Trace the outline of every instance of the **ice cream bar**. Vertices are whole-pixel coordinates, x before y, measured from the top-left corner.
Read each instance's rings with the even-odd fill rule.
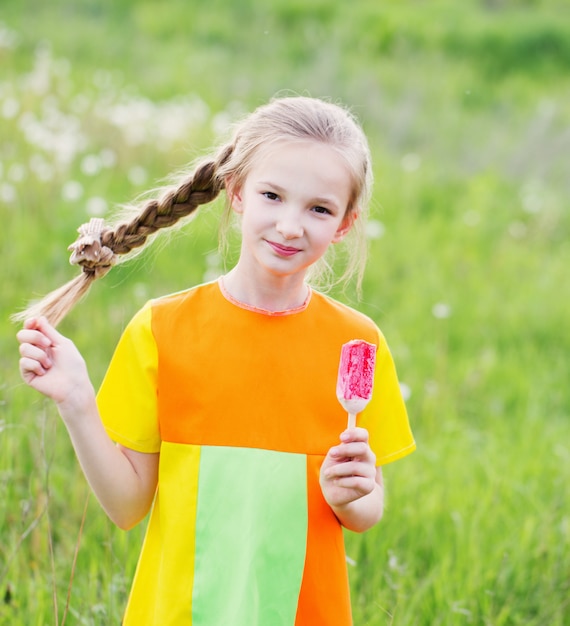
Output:
[[[349,414],[348,421],[348,428],[356,426],[356,414],[362,411],[368,403],[372,395],[376,352],[377,346],[362,340],[352,340],[342,346],[336,389],[338,400]]]

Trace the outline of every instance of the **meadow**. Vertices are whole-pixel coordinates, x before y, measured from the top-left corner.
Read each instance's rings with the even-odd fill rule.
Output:
[[[369,261],[360,301],[351,288],[334,293],[377,320],[394,354],[418,448],[413,455],[386,467],[387,503],[384,521],[364,535],[345,534],[356,626],[564,626],[570,623],[570,280],[570,176],[570,6],[563,0],[385,1],[280,0],[138,1],[2,0],[0,14],[0,245],[2,264],[0,324],[0,626],[103,625],[120,623],[145,524],[125,533],[112,526],[89,493],[56,410],[18,379],[16,329],[8,315],[75,275],[66,254],[78,226],[93,216],[110,216],[115,207],[160,184],[219,139],[233,120],[278,93],[293,92],[338,100],[352,107],[370,138],[376,181],[368,232]],[[218,206],[204,212],[170,240],[159,240],[150,253],[113,270],[60,326],[84,355],[97,386],[124,325],[147,299],[210,279],[232,262],[217,253]]]

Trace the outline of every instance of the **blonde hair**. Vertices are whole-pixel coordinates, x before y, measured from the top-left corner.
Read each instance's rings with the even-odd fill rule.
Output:
[[[348,258],[345,271],[339,280],[346,280],[355,274],[360,285],[366,259],[366,245],[364,231],[364,215],[367,210],[372,184],[372,172],[369,148],[363,131],[353,115],[340,105],[301,95],[274,99],[258,108],[236,125],[232,139],[212,156],[202,160],[174,186],[164,188],[157,198],[146,200],[139,207],[129,208],[119,215],[116,225],[106,228],[100,219],[79,228],[80,238],[69,248],[73,250],[71,262],[82,266],[82,274],[13,317],[17,321],[41,315],[45,315],[53,325],[57,325],[71,309],[88,291],[94,280],[106,274],[114,264],[123,260],[132,252],[143,248],[160,229],[170,228],[193,213],[198,206],[212,202],[224,188],[228,180],[234,188],[242,185],[255,162],[261,148],[288,139],[319,141],[334,148],[345,159],[353,184],[346,214],[358,212],[351,235],[356,241],[348,249]],[[324,273],[330,273],[332,267],[325,261]]]

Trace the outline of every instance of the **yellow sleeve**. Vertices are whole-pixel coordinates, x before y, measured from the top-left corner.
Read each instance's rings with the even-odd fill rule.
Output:
[[[97,401],[102,421],[111,439],[124,446],[140,452],[150,453],[159,452],[161,443],[157,413],[157,350],[151,326],[152,309],[149,303],[138,312],[128,324],[120,339],[98,394]]]
[[[358,425],[368,429],[370,440],[370,445],[376,456],[376,465],[382,465],[397,460],[414,451],[416,446],[410,427],[406,408],[401,393],[394,362],[392,356],[384,338],[380,332],[378,344],[373,392],[372,397],[367,407],[358,418]]]

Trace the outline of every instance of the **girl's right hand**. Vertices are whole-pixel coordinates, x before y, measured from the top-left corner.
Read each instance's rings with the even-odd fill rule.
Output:
[[[65,412],[81,412],[82,408],[92,399],[94,391],[90,382],[84,360],[72,341],[59,333],[44,317],[26,319],[23,329],[17,333],[17,338],[20,343],[20,372],[23,379],[28,385],[55,401],[59,408]]]

